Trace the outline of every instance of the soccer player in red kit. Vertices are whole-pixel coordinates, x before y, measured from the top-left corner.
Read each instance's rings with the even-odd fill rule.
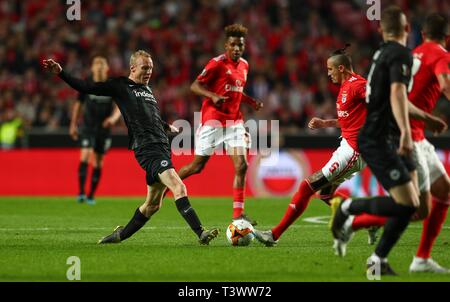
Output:
[[[434,148],[424,136],[425,122],[411,118],[411,130],[414,146],[412,157],[416,165],[420,195],[420,207],[412,219],[419,220],[424,220],[421,241],[417,252],[409,268],[410,272],[423,272],[450,273],[448,269],[441,266],[430,257],[432,247],[445,221],[450,201],[450,179]],[[412,51],[413,55],[412,79],[408,88],[410,102],[420,109],[428,113],[432,112],[441,93],[450,99],[450,55],[445,48],[448,25],[448,20],[440,14],[432,14],[427,17],[423,31],[424,42]],[[382,226],[385,222],[385,218],[365,214],[354,216],[351,226],[347,231],[347,237],[352,232],[359,229],[375,225]]]
[[[441,273],[450,273],[448,269],[442,267],[430,258],[432,247],[445,221],[450,201],[450,179],[432,144],[425,138],[424,131],[425,125],[422,121],[411,119],[411,129],[414,146],[413,156],[417,164],[421,202],[421,206],[418,212],[418,219],[424,219],[421,240],[418,250],[409,268],[410,272],[420,272],[425,271]],[[423,32],[424,42],[413,50],[413,80],[410,84],[409,100],[419,108],[429,113],[433,110],[441,93],[450,101],[450,55],[445,49],[448,26],[448,20],[441,14],[431,14],[426,20]]]
[[[245,47],[245,39],[248,29],[238,23],[225,27],[226,40],[225,45],[225,53],[210,60],[204,69],[191,86],[191,90],[196,94],[203,97],[203,102],[201,110],[201,123],[196,133],[195,152],[194,160],[179,170],[179,176],[184,179],[194,174],[201,172],[216,148],[223,143],[234,164],[235,172],[233,187],[233,219],[245,219],[255,226],[255,221],[244,214],[244,194],[247,166],[246,149],[250,147],[246,131],[243,125],[243,118],[240,108],[241,102],[249,103],[256,111],[263,107],[262,103],[248,96],[244,92],[249,66],[248,62],[242,58]]]
[[[336,102],[337,114],[337,119],[325,120],[313,117],[308,126],[313,129],[332,127],[340,127],[342,139],[339,147],[325,166],[301,182],[299,189],[293,197],[280,223],[271,230],[267,231],[255,230],[255,235],[258,240],[268,246],[276,245],[278,239],[287,229],[305,210],[311,197],[320,190],[320,198],[328,203],[333,196],[334,192],[339,185],[363,169],[365,164],[360,155],[357,144],[357,137],[359,130],[365,122],[366,110],[365,102],[366,90],[366,79],[354,73],[350,57],[345,52],[345,48],[333,52],[327,61],[328,76],[331,78],[332,82],[341,86]]]

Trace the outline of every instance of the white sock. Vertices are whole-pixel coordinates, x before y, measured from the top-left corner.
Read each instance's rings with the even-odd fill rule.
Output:
[[[347,199],[341,204],[341,208],[342,212],[346,215],[350,215],[350,213],[348,212],[350,205],[352,201],[352,200],[353,199],[349,198]]]

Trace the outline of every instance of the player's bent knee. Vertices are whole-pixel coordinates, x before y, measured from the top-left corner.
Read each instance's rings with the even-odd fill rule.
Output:
[[[183,182],[180,183],[175,185],[172,189],[172,193],[173,193],[175,198],[177,199],[182,197],[187,196],[187,189]]]

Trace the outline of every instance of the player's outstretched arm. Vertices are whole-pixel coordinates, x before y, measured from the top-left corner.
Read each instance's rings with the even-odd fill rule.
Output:
[[[316,129],[327,128],[331,127],[332,128],[339,128],[341,127],[337,119],[322,119],[315,117],[313,117],[308,124],[308,126],[309,128],[314,130]]]
[[[43,68],[59,76],[63,80],[70,86],[81,93],[98,95],[99,96],[113,96],[115,91],[115,85],[110,81],[102,82],[98,82],[88,81],[76,78],[64,71],[59,63],[51,59],[43,60]]]

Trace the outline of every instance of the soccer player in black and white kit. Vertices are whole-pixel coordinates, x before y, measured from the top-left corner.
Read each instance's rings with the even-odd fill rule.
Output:
[[[146,171],[146,179],[148,190],[147,197],[144,203],[136,210],[134,215],[125,227],[119,226],[109,235],[102,238],[98,243],[118,243],[128,238],[144,226],[153,214],[160,208],[164,191],[166,187],[174,194],[175,202],[177,209],[198,237],[201,244],[207,244],[218,235],[218,229],[207,230],[203,228],[200,221],[187,196],[187,189],[172,165],[170,145],[166,130],[177,132],[176,128],[162,121],[158,105],[151,89],[148,85],[153,70],[153,62],[150,53],[140,50],[132,54],[130,58],[130,73],[128,77],[111,78],[104,82],[95,83],[78,79],[65,72],[59,64],[51,59],[43,60],[44,68],[56,74],[73,88],[82,93],[112,97],[117,104],[128,128],[129,140],[129,148],[133,150],[136,158],[141,167]]]
[[[95,205],[94,195],[100,180],[104,156],[111,145],[111,141],[110,128],[120,119],[120,112],[118,108],[114,103],[112,97],[106,96],[98,96],[90,94],[80,94],[74,105],[71,120],[69,131],[71,137],[75,140],[79,140],[81,149],[79,169],[78,167],[79,189],[78,202],[85,202],[90,205]],[[107,80],[109,68],[106,57],[99,55],[95,55],[92,59],[91,68],[92,76],[91,80],[95,82],[103,82]],[[89,159],[93,154],[93,165],[90,189],[87,197],[85,194],[85,183],[87,174]],[[81,114],[82,116],[82,123],[78,130],[77,122]]]
[[[367,114],[366,121],[358,136],[358,145],[363,158],[377,179],[388,192],[390,196],[374,197],[363,199],[347,199],[340,204],[333,217],[332,226],[333,236],[337,245],[348,241],[343,230],[350,215],[365,213],[388,217],[383,234],[374,252],[367,262],[369,273],[378,265],[380,275],[396,275],[387,261],[387,256],[409,224],[411,217],[419,206],[419,193],[415,166],[411,158],[413,144],[408,114],[416,118],[423,118],[424,113],[409,102],[407,96],[407,88],[411,79],[412,55],[406,45],[409,28],[406,17],[400,8],[393,6],[386,9],[382,12],[380,25],[384,42],[374,55],[372,64],[369,72],[366,92]],[[445,123],[438,123],[431,125],[431,130],[438,132],[446,127]]]

